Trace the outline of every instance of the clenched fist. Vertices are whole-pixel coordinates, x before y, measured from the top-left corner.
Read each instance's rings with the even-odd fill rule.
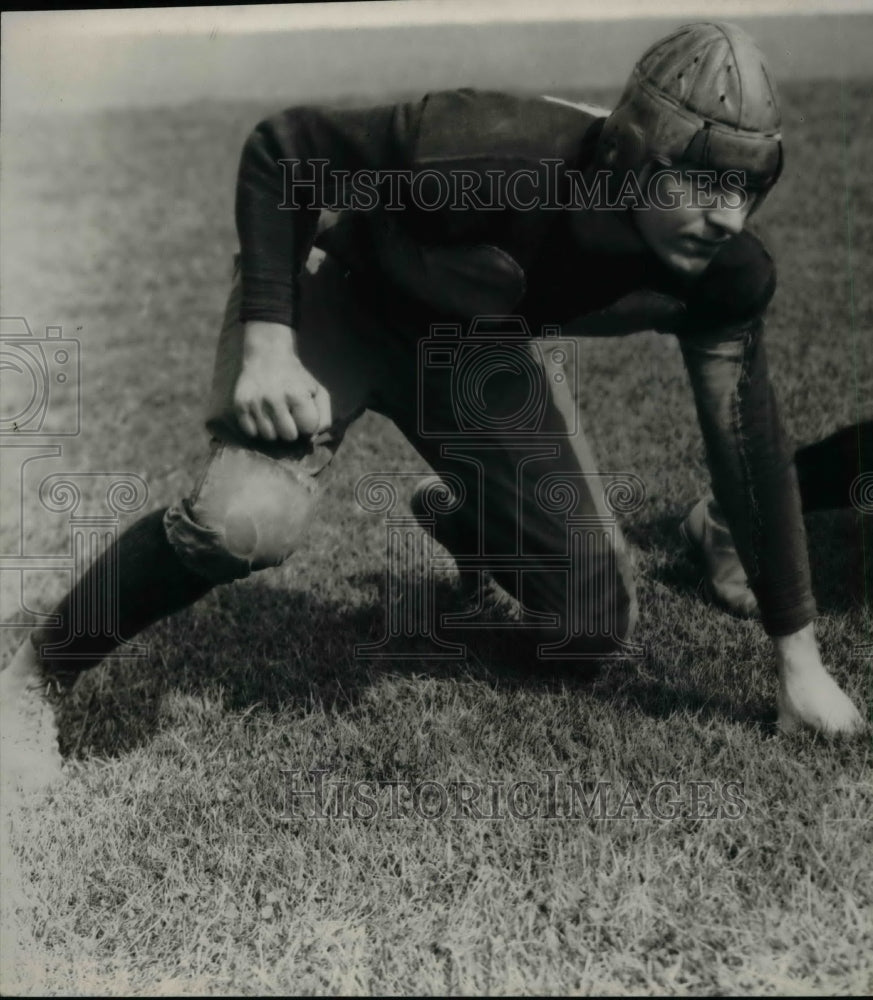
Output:
[[[304,367],[296,353],[294,332],[289,326],[263,321],[251,321],[245,324],[242,368],[234,390],[234,411],[239,425],[246,435],[271,441],[278,440],[294,441],[301,437],[310,436],[328,428],[332,421],[330,399],[326,390]]]

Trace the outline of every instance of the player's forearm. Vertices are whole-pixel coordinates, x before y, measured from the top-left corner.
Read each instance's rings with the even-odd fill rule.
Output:
[[[758,600],[765,629],[773,638],[797,634],[814,619],[816,609],[812,594],[805,535],[795,469],[782,430],[769,379],[759,323],[749,326],[744,336],[732,340],[683,343],[683,352],[691,378],[706,447],[714,492],[726,518],[753,591]]]
[[[243,149],[236,190],[236,222],[239,239],[242,279],[241,322],[262,321],[289,325],[296,322],[296,274],[299,266],[300,246],[310,241],[317,225],[317,211],[300,209],[292,214],[280,208],[284,201],[284,178],[281,164],[282,152],[269,127],[262,123],[249,137]]]

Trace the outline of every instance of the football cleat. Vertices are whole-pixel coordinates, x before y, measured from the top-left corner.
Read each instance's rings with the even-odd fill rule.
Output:
[[[693,507],[680,525],[680,534],[688,548],[703,565],[705,586],[710,599],[716,604],[736,617],[745,618],[756,618],[760,614],[757,600],[749,585],[748,580],[724,517],[714,498],[710,495],[702,499]]]
[[[410,500],[410,505],[412,512],[422,529],[442,545],[454,556],[457,547],[453,546],[449,531],[445,531],[446,521],[441,524],[442,530],[437,526],[441,516],[434,512],[433,505],[427,503],[425,497],[436,496],[446,497],[451,496],[450,488],[437,474],[421,479]],[[485,571],[477,569],[458,569],[461,602],[465,605],[476,609],[481,603],[481,591],[486,587],[488,575]]]

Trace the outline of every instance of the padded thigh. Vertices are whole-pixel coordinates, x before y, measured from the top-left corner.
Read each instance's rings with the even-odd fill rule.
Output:
[[[314,508],[316,484],[293,460],[277,460],[260,453],[229,444],[216,442],[205,469],[192,494],[184,503],[168,511],[165,522],[169,540],[187,565],[218,583],[243,577],[253,571],[281,564],[298,545]]]

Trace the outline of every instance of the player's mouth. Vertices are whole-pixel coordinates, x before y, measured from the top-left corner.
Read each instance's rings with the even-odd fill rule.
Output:
[[[698,256],[711,256],[725,243],[727,238],[709,239],[692,235],[684,235],[679,238],[680,244],[686,251]]]

